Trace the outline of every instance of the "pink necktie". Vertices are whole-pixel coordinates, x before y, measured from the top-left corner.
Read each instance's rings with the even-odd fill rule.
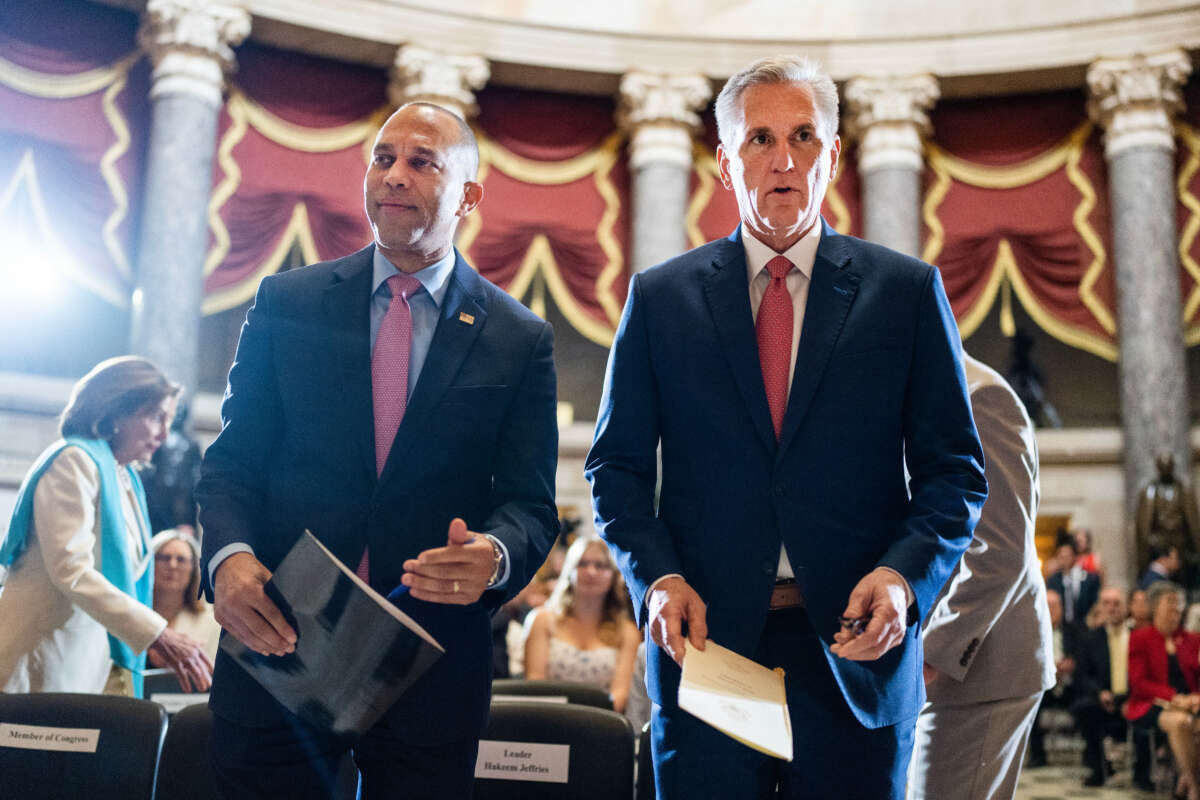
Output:
[[[409,300],[421,287],[420,281],[411,275],[402,273],[391,276],[387,281],[392,299],[378,329],[371,362],[373,408],[377,475],[381,475],[397,431],[406,410],[412,333],[412,321]],[[366,582],[369,574],[368,553],[365,549],[356,573]]]
[[[793,308],[792,299],[786,287],[785,277],[792,268],[792,263],[783,256],[775,256],[765,266],[772,278],[763,296],[756,321],[756,333],[764,386],[777,439],[780,435],[787,402],[793,331]]]

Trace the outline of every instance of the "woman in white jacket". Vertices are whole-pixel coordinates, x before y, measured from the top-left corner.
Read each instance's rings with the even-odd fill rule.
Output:
[[[149,525],[141,483],[132,464],[148,460],[166,438],[180,389],[144,358],[124,357],[103,361],[76,384],[60,420],[60,438],[40,455],[23,482],[9,528],[0,546],[0,566],[9,569],[0,597],[0,692],[51,691],[139,695],[148,648],[177,674],[184,688],[208,689],[213,664],[195,640],[168,627],[166,621],[151,609],[153,575]]]

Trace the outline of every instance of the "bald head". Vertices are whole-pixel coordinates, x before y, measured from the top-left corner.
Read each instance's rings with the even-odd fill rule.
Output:
[[[1099,597],[1099,605],[1104,624],[1111,627],[1123,624],[1127,616],[1124,593],[1120,588],[1110,587],[1102,590]]]
[[[429,119],[439,118],[453,122],[458,137],[453,142],[454,155],[462,159],[461,164],[464,170],[464,179],[474,181],[478,175],[479,155],[478,145],[473,131],[462,117],[443,106],[427,101],[414,101],[403,105],[390,117],[388,121],[404,112],[418,114]]]

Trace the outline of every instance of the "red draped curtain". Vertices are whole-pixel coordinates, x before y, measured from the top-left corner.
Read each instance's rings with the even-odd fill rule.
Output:
[[[147,71],[135,48],[136,16],[77,2],[38,4],[15,2],[0,5],[0,234],[8,258],[36,252],[38,267],[91,291],[116,306],[127,308],[133,280],[132,264],[143,154],[148,126]]]

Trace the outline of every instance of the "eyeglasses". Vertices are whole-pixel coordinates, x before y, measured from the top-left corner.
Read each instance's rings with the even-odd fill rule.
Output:
[[[155,555],[156,563],[165,565],[178,564],[184,566],[189,565],[191,561],[190,556],[178,555],[173,555],[165,553],[159,553]]]
[[[609,562],[601,560],[595,560],[581,559],[578,563],[578,569],[590,568],[588,567],[601,571],[608,571],[612,569],[612,566]]]

